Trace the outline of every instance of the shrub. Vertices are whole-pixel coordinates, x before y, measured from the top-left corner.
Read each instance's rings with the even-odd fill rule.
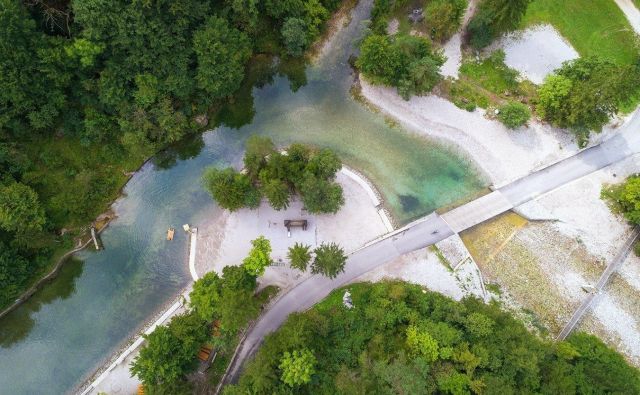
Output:
[[[640,225],[640,176],[636,175],[628,178],[624,183],[617,185],[605,185],[601,192],[601,197],[609,201],[614,212],[620,213],[630,222],[636,225]]]
[[[521,103],[512,101],[503,106],[499,110],[498,119],[506,126],[511,129],[515,129],[527,123],[531,116],[531,112],[527,106]]]

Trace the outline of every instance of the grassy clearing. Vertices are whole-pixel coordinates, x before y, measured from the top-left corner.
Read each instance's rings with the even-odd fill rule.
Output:
[[[504,62],[504,52],[498,50],[486,58],[478,61],[470,58],[465,59],[461,65],[459,79],[455,80],[447,79],[440,86],[440,90],[457,106],[468,111],[473,111],[477,107],[486,109],[490,107],[497,107],[509,100],[515,100],[528,103],[535,97],[536,87],[529,81],[518,81],[519,72],[508,67]]]
[[[526,14],[522,22],[522,27],[527,27],[538,24],[545,23],[553,25],[573,46],[581,56],[599,55],[610,59],[621,64],[631,64],[637,59],[636,36],[624,15],[613,0],[534,0],[529,6]],[[635,0],[637,4],[640,0]]]
[[[518,74],[516,70],[510,68],[504,63],[505,55],[503,51],[496,51],[487,58],[478,62],[466,60],[460,67],[460,75],[473,81],[483,88],[495,94],[501,94],[505,92],[515,92],[519,89],[519,84],[517,80]]]
[[[78,141],[68,138],[58,138],[52,137],[47,139],[41,138],[37,144],[28,144],[24,148],[32,163],[32,167],[24,176],[27,181],[38,193],[47,213],[55,228],[73,228],[91,221],[108,207],[109,203],[117,197],[120,189],[128,179],[126,172],[134,171],[145,159],[132,157],[116,151],[108,145],[97,145],[84,146]]]

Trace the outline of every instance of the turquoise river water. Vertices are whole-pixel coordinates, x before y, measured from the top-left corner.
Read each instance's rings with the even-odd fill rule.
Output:
[[[164,240],[166,229],[188,223],[197,226],[206,211],[210,216],[213,203],[201,186],[200,177],[204,168],[210,165],[224,166],[239,162],[246,137],[256,133],[272,136],[277,145],[297,141],[335,149],[344,160],[367,175],[380,189],[391,212],[401,224],[477,193],[486,184],[470,164],[443,146],[403,130],[352,98],[350,90],[355,77],[347,61],[354,52],[354,44],[363,30],[372,2],[364,0],[353,10],[351,22],[339,33],[317,65],[283,64],[269,58],[255,63],[239,98],[220,112],[219,127],[158,155],[133,176],[113,208],[118,217],[102,234],[105,251],[85,250],[64,266],[59,276],[20,307],[0,321],[0,394],[60,394],[72,391],[98,368],[188,283],[187,236],[179,231],[171,244]]]

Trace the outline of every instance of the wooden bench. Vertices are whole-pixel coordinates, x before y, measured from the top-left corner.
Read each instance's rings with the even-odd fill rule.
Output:
[[[303,220],[285,220],[284,223],[285,226],[290,233],[290,227],[302,227],[303,230],[306,230],[308,225],[308,221],[305,219],[301,219]]]

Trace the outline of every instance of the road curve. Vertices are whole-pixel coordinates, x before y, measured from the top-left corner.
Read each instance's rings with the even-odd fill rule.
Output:
[[[640,152],[640,112],[636,112],[618,134],[602,143],[515,181],[497,190],[493,204],[478,204],[477,199],[440,216],[433,213],[360,249],[349,256],[344,272],[333,280],[317,275],[311,277],[299,284],[280,298],[261,316],[256,324],[246,336],[229,368],[224,384],[236,381],[244,363],[258,348],[266,335],[276,330],[285,320],[290,313],[306,310],[326,297],[331,291],[348,283],[367,272],[406,253],[420,249],[436,243],[455,233],[445,220],[448,216],[457,219],[456,223],[464,223],[463,227],[468,228],[607,166]],[[456,232],[464,230],[457,226]]]

